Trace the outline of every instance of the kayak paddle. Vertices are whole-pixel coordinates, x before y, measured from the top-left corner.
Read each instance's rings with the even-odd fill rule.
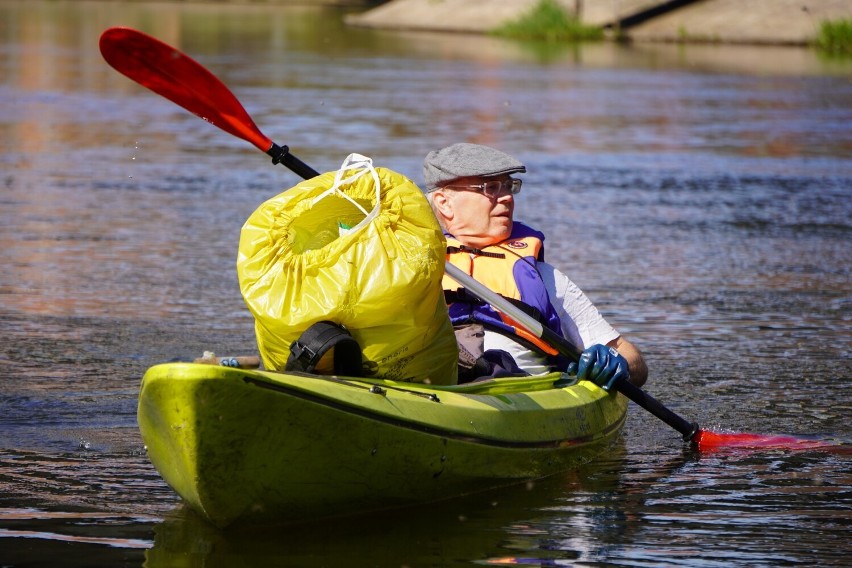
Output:
[[[99,44],[104,59],[114,68],[131,79],[227,132],[252,144],[272,157],[273,163],[280,163],[305,179],[316,177],[319,173],[291,154],[287,146],[278,146],[262,133],[235,96],[222,82],[203,66],[178,50],[142,32],[126,27],[112,27],[102,33]],[[684,439],[700,450],[710,450],[726,447],[779,447],[799,449],[838,447],[830,444],[784,436],[769,436],[741,433],[718,433],[705,430],[679,416],[640,388],[627,381],[621,381],[616,390],[679,432]],[[548,343],[565,356],[577,361],[581,350],[451,264],[446,264],[446,273],[476,296],[504,313],[528,331]]]
[[[100,37],[99,45],[103,58],[114,68],[131,79],[227,132],[252,144],[272,157],[273,164],[281,163],[306,180],[320,174],[289,152],[288,146],[279,146],[263,134],[231,91],[215,76],[203,66],[178,50],[140,31],[125,27],[113,27],[106,30]]]
[[[454,265],[447,263],[445,267],[445,273],[480,300],[489,304],[509,317],[526,330],[556,349],[561,354],[577,362],[582,351],[570,342],[563,338],[517,307],[502,296],[494,292]],[[670,410],[640,388],[627,381],[622,381],[615,386],[616,390],[669,425],[680,433],[686,441],[696,443],[703,432],[696,423],[687,421]]]

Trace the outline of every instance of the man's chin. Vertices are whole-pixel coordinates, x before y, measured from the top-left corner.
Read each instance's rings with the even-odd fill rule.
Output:
[[[503,240],[507,239],[511,235],[513,224],[511,219],[507,218],[499,218],[494,220],[495,221],[493,226],[494,230],[493,234],[499,238],[499,240]]]

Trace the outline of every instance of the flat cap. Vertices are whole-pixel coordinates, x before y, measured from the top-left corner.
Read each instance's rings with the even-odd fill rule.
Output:
[[[427,191],[431,191],[454,180],[465,177],[492,177],[514,173],[523,173],[527,170],[522,163],[508,154],[487,146],[469,143],[457,143],[439,150],[430,152],[424,160],[424,177]]]

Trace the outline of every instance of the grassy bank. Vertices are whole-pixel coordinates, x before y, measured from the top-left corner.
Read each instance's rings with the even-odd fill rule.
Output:
[[[831,55],[848,56],[852,56],[852,20],[835,20],[835,21],[822,22],[816,42],[816,47],[822,52]]]
[[[551,43],[599,40],[603,38],[603,30],[597,27],[584,25],[565,11],[565,9],[554,0],[541,0],[530,11],[515,22],[511,22],[493,30],[492,35],[517,39],[546,41]]]

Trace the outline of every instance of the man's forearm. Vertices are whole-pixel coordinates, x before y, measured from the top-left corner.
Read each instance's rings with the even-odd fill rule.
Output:
[[[648,368],[640,351],[629,341],[620,336],[608,344],[608,345],[617,349],[619,353],[627,360],[630,371],[630,382],[636,386],[641,387],[646,382],[648,374]]]

